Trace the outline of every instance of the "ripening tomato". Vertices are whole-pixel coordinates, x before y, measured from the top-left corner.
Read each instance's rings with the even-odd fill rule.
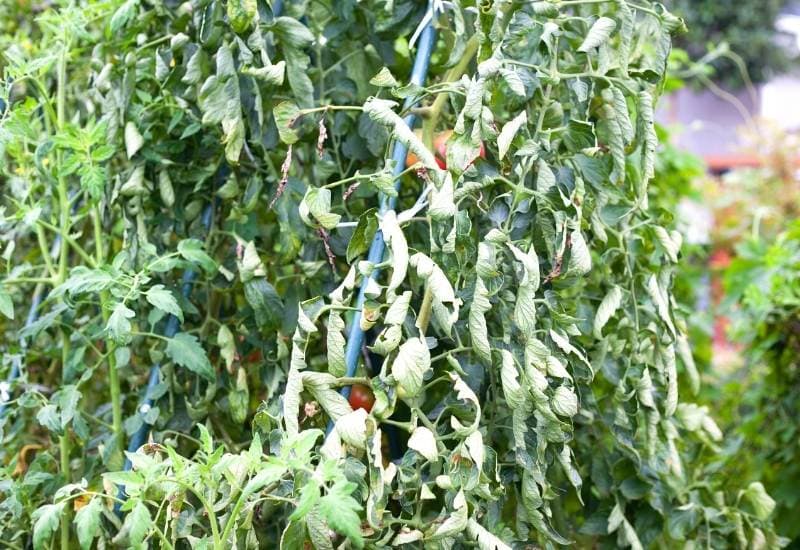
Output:
[[[447,142],[450,138],[453,132],[452,130],[447,130],[436,134],[434,138],[433,149],[436,162],[439,167],[444,170],[447,169]],[[406,161],[406,165],[410,166],[416,163],[419,159],[413,152],[409,152]],[[482,142],[481,144],[478,157],[485,159],[485,149]],[[417,137],[422,138],[422,132],[416,129],[415,133]]]
[[[256,348],[248,353],[244,358],[244,363],[249,364],[254,364],[263,363],[263,357],[262,352],[260,348]]]
[[[351,388],[349,403],[353,410],[362,409],[369,413],[371,410],[375,402],[375,398],[373,392],[369,387],[359,384],[354,384]]]

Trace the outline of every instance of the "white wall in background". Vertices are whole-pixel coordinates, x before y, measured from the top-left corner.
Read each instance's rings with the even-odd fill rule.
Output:
[[[791,130],[800,129],[800,79],[789,77],[780,77],[772,80],[761,87],[761,101],[760,109],[762,117],[774,120],[780,127]]]

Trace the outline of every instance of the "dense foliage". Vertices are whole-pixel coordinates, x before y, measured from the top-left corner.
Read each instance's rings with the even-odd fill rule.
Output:
[[[669,0],[666,4],[685,19],[689,32],[676,38],[676,44],[685,49],[693,59],[701,59],[708,51],[723,43],[742,59],[746,70],[753,82],[760,83],[791,68],[791,62],[798,53],[790,35],[778,32],[775,25],[778,16],[787,4],[787,0],[746,0],[742,1],[724,0]],[[712,64],[715,70],[713,78],[735,88],[739,88],[746,84],[737,60],[722,56],[715,59]]]
[[[732,462],[734,475],[750,477],[759,476],[777,501],[777,521],[782,533],[793,538],[800,536],[795,516],[800,502],[800,477],[797,420],[800,409],[800,386],[798,382],[798,361],[800,314],[797,272],[800,265],[800,227],[796,222],[786,232],[771,240],[758,237],[748,239],[737,248],[737,256],[726,272],[727,301],[739,305],[733,311],[732,332],[737,341],[746,345],[745,364],[728,381],[727,394],[735,397],[728,405],[732,410],[736,446]]]
[[[695,544],[714,548],[779,546],[769,520],[773,502],[760,483],[722,485],[716,472],[720,431],[706,408],[690,402],[699,380],[670,287],[682,244],[669,215],[650,204],[657,141],[652,112],[661,90],[671,37],[683,23],[660,6],[643,1],[453,2],[434,17],[438,33],[427,86],[406,85],[414,51],[410,40],[426,14],[424,2],[323,0],[288,3],[280,17],[264,2],[193,0],[180,4],[128,0],[48,7],[33,20],[27,6],[5,1],[3,112],[1,123],[4,263],[0,307],[4,316],[3,369],[19,366],[23,375],[2,391],[11,402],[2,420],[0,535],[13,546],[90,545],[97,539],[122,546],[331,548],[335,545],[506,548],[513,544],[655,547]],[[368,285],[360,323],[371,335],[355,376],[345,376],[345,328],[353,322],[356,289]],[[124,472],[122,448],[143,423],[154,424],[153,441],[127,456],[134,468]],[[395,179],[390,151],[394,142],[406,143],[417,159]],[[400,117],[407,98],[419,99],[422,133],[413,134]],[[390,248],[384,261],[367,262],[364,253],[378,230]],[[376,400],[347,401],[337,390],[357,383],[370,388]],[[36,287],[48,291],[34,322],[25,324],[25,310]],[[151,365],[162,366],[147,396],[154,406],[136,409]],[[453,129],[442,158],[433,154],[435,134]],[[376,209],[394,194],[396,209]]]

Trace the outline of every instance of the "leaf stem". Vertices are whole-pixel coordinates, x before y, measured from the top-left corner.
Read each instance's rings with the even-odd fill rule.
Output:
[[[427,147],[431,148],[433,144],[433,135],[444,107],[448,98],[447,92],[437,95],[428,113],[428,117],[423,124],[423,141]],[[443,82],[449,83],[458,80],[464,73],[477,52],[479,45],[478,35],[473,35],[467,43],[464,52],[456,65],[448,71]]]
[[[300,116],[302,116],[319,112],[338,111],[363,111],[363,106],[341,105],[326,105],[323,106],[305,109],[300,110]]]
[[[51,278],[55,278],[56,274],[56,271],[51,258],[50,246],[45,235],[43,227],[39,225],[36,225],[36,230],[37,238],[45,266]]]
[[[107,356],[110,396],[112,408],[112,428],[115,445],[115,457],[120,457],[124,445],[123,434],[124,436],[121,403],[121,393],[119,377],[117,369],[115,353],[115,344],[109,342],[109,348]],[[95,246],[95,256],[97,265],[102,265],[105,261],[105,253],[103,245],[102,220],[102,215],[99,203],[95,204],[92,211]],[[110,316],[108,311],[105,307],[109,296],[108,290],[103,290],[100,295],[100,307],[105,327]]]

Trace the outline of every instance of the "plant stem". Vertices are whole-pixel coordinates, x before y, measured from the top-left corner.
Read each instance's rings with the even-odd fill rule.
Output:
[[[54,285],[59,286],[66,280],[68,264],[68,253],[69,249],[65,244],[70,240],[68,236],[70,227],[71,206],[69,201],[66,178],[63,173],[63,152],[59,149],[56,154],[56,161],[58,172],[58,184],[57,189],[60,214],[60,233],[65,242],[60,246],[58,268]],[[57,65],[57,101],[56,105],[57,125],[56,132],[63,132],[66,122],[66,117],[67,53],[70,46],[69,41],[65,35]],[[60,469],[67,483],[71,482],[69,457],[70,453],[70,445],[68,427],[60,438]],[[70,546],[70,508],[65,505],[64,514],[60,523],[60,544],[62,550],[68,550]],[[62,327],[61,331],[62,358],[62,381],[66,370],[65,366],[69,357],[70,341],[68,333]]]
[[[349,386],[355,384],[359,384],[369,386],[370,382],[369,378],[365,377],[341,377],[336,379],[336,385],[341,386]]]
[[[12,279],[7,279],[3,281],[3,285],[13,285],[29,283],[44,284],[52,284],[53,281],[51,277],[19,277]]]
[[[428,117],[423,124],[423,141],[427,147],[432,148],[433,144],[433,136],[439,118],[448,98],[448,94],[444,93],[438,95],[431,106]],[[475,55],[479,46],[478,35],[473,35],[467,43],[465,50],[461,58],[455,66],[449,70],[445,77],[444,82],[450,83],[459,79],[464,73]]]
[[[363,111],[363,107],[359,106],[339,105],[327,105],[313,108],[303,109],[300,112],[300,116],[302,116],[319,112],[336,111]]]
[[[92,267],[97,267],[95,261],[73,238],[69,236],[69,212],[70,208],[68,200],[66,201],[67,215],[67,229],[55,226],[41,219],[36,221],[41,226],[48,229],[61,236],[63,241],[70,245],[87,264]],[[67,247],[62,244],[60,248],[60,255],[67,255]],[[56,277],[60,277],[60,273],[56,271]],[[66,196],[66,184],[63,189]],[[64,275],[66,275],[66,262],[64,270]],[[60,194],[59,190],[59,203],[61,203]],[[61,264],[59,261],[59,271],[61,268]]]
[[[45,235],[44,230],[40,225],[36,225],[36,231],[37,237],[43,260],[48,272],[52,278],[56,276],[56,272],[51,257],[50,247]]]
[[[109,386],[112,409],[112,424],[116,450],[115,457],[120,457],[124,445],[123,436],[123,426],[121,404],[121,395],[120,384],[114,351],[115,345],[109,344],[107,356],[109,379]],[[93,213],[93,219],[95,246],[95,254],[97,265],[102,265],[105,261],[105,253],[103,248],[102,215],[99,203],[94,205]],[[108,290],[101,292],[101,313],[104,320],[104,324],[108,322],[109,314],[105,306],[108,299]]]

